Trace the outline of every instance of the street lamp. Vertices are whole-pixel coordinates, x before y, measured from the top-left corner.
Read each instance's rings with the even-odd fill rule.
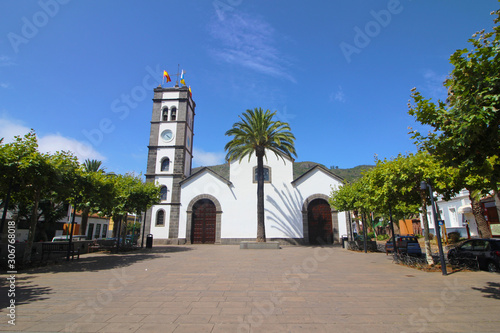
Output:
[[[441,264],[442,272],[443,275],[447,275],[446,265],[444,257],[441,239],[441,235],[439,223],[437,216],[435,204],[433,194],[432,186],[424,181],[421,181],[420,186],[421,190],[429,189],[429,193],[431,202],[432,210],[437,239],[440,259]]]

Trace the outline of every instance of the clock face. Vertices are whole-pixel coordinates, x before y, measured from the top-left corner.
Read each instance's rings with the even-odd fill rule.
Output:
[[[173,139],[173,132],[171,130],[167,129],[168,130],[164,130],[161,134],[161,137],[164,141],[169,142]]]

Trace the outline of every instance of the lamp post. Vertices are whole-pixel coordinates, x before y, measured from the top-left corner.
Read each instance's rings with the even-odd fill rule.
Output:
[[[437,216],[435,205],[433,194],[432,186],[424,181],[421,181],[420,186],[421,190],[426,190],[424,189],[428,188],[431,202],[433,216],[437,239],[440,259],[442,269],[442,273],[443,275],[447,275],[446,265],[444,257],[442,245],[441,238],[440,228]]]

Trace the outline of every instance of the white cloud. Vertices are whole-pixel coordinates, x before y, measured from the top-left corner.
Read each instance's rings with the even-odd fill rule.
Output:
[[[289,65],[284,59],[284,57],[274,45],[275,35],[275,30],[271,25],[261,19],[257,18],[238,12],[229,13],[224,21],[218,20],[212,23],[209,28],[212,36],[221,42],[221,48],[216,48],[211,50],[212,55],[226,62],[239,65],[264,74],[276,77],[284,78],[295,83],[295,78],[289,74]]]
[[[4,115],[0,120],[0,138],[4,138],[3,144],[4,143],[12,142],[14,140],[14,136],[25,135],[30,131],[30,128],[23,125],[18,121],[6,119]]]
[[[80,161],[84,161],[86,159],[96,159],[102,161],[106,159],[103,155],[96,151],[91,145],[87,143],[81,142],[75,139],[65,137],[58,133],[56,134],[50,134],[39,138],[39,147],[40,151],[45,152],[55,153],[57,151],[71,151],[77,156]]]
[[[220,164],[224,163],[225,159],[225,154],[221,152],[206,152],[202,150],[197,148],[193,148],[193,166],[197,167],[200,166],[211,166]]]
[[[9,87],[11,85],[8,83],[4,82],[0,82],[0,88],[4,88],[5,89]]]
[[[73,139],[74,138],[65,137],[58,133],[54,134],[50,134],[43,136],[37,135],[38,142],[40,151],[46,153],[54,153],[57,151],[70,151],[74,153],[81,162],[87,159],[105,160],[107,158],[93,148],[90,144]],[[13,142],[15,136],[22,136],[28,133],[31,129],[20,122],[21,121],[8,119],[4,115],[0,120],[0,138],[4,138],[3,143]]]

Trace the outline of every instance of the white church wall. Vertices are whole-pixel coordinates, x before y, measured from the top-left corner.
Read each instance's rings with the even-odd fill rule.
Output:
[[[181,185],[181,211],[179,221],[179,238],[186,238],[187,218],[187,214],[186,212],[192,200],[200,195],[210,195],[216,198],[221,205],[222,211],[221,230],[222,228],[223,233],[226,227],[230,230],[231,225],[225,226],[226,215],[230,213],[230,208],[234,203],[234,195],[230,186],[225,182],[211,173],[207,171],[190,179]]]
[[[283,160],[277,157],[271,152],[267,152],[267,156],[264,160],[264,166],[270,168],[270,183],[265,182],[264,187],[266,238],[293,238],[302,237],[301,216],[298,212],[302,210],[296,205],[287,204],[292,191],[290,185],[293,175],[293,166],[291,161],[287,159]],[[235,202],[229,210],[227,215],[223,213],[223,220],[227,217],[229,221],[234,221],[227,230],[222,229],[222,237],[233,238],[255,238],[257,231],[257,184],[254,180],[255,168],[257,164],[257,158],[253,155],[249,162],[247,157],[240,161],[233,161],[230,166],[230,180],[234,184]]]
[[[323,194],[329,197],[332,189],[343,185],[341,180],[336,179],[326,172],[318,168],[312,172],[298,180],[295,184],[299,196],[303,202],[312,196],[319,194]],[[338,236],[340,237],[347,233],[346,216],[345,212],[338,212]]]
[[[169,223],[170,209],[170,205],[156,205],[152,207],[152,214],[151,227],[150,231],[154,236],[155,239],[164,239],[168,238]],[[165,214],[163,226],[157,226],[156,221],[157,223],[157,212],[160,210],[164,210]]]
[[[170,148],[158,148],[157,158],[156,162],[155,173],[160,174],[172,174],[173,170],[174,154],[174,150]],[[161,171],[161,163],[165,157],[168,157],[170,161],[169,171]]]
[[[252,156],[250,163],[246,157],[241,163],[234,161],[230,164],[230,177],[231,185],[207,170],[189,179],[181,185],[181,211],[179,225],[179,238],[187,238],[187,209],[194,199],[201,195],[209,195],[217,199],[221,207],[221,239],[255,239],[257,232],[257,184],[254,180],[256,157]],[[342,184],[329,174],[317,169],[292,186],[293,174],[293,161],[279,159],[273,154],[269,154],[267,160],[264,161],[264,165],[270,168],[270,175],[271,183],[264,183],[266,238],[293,239],[299,239],[304,237],[302,209],[305,201],[311,196],[321,194],[328,197],[332,186],[337,186]],[[338,235],[347,234],[345,213],[339,211],[338,218],[339,225],[338,230]]]
[[[171,202],[172,190],[172,178],[162,177],[155,177],[155,184],[161,186],[166,186],[167,188],[167,195],[166,200],[163,200],[161,201],[162,203],[167,202]]]
[[[179,98],[179,94],[180,95],[178,91],[170,91],[166,92],[163,92],[162,95],[162,99],[166,99],[166,100],[170,99],[174,99]]]

